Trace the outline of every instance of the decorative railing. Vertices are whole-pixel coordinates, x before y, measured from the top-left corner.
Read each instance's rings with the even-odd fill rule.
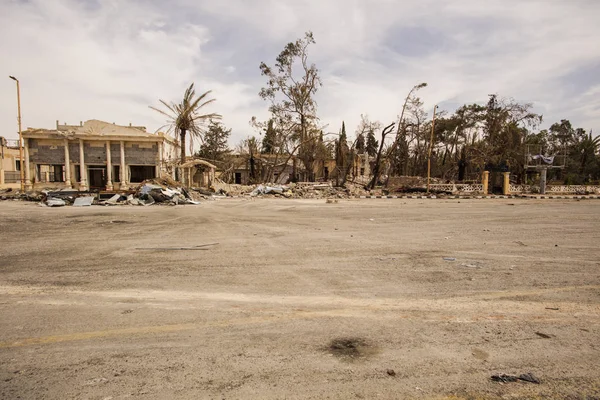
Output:
[[[600,193],[600,185],[547,185],[546,188],[546,193],[559,194],[575,194],[596,193]],[[510,193],[539,193],[539,186],[535,185],[510,185]]]
[[[483,184],[431,184],[430,189],[434,191],[443,191],[455,193],[466,193],[483,192]]]

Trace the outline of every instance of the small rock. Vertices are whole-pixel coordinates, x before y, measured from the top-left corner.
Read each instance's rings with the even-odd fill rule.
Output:
[[[394,370],[392,369],[387,369],[387,371],[386,371],[389,376],[396,376],[396,374]]]

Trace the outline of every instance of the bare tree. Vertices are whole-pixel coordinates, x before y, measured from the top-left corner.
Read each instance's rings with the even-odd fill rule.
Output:
[[[385,144],[385,140],[387,135],[392,132],[393,129],[396,124],[397,123],[393,122],[382,130],[380,147],[377,154],[374,167],[372,180],[368,186],[372,189],[374,189],[378,181],[380,173],[381,163],[381,159],[383,151]]]

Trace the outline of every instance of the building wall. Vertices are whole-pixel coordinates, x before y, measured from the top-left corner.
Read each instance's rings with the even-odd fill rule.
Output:
[[[145,142],[125,142],[125,160],[126,164],[135,165],[156,165],[158,161],[158,147],[157,143]]]
[[[4,158],[1,160],[2,164],[2,169],[6,171],[16,171],[16,161],[20,159],[19,150],[18,148],[14,148],[4,147],[3,150]]]
[[[106,142],[102,141],[84,141],[84,161],[86,165],[106,165],[107,159]],[[111,156],[112,158],[112,151]]]
[[[60,140],[29,139],[29,144],[30,162],[38,164],[64,164],[64,142]],[[156,165],[158,160],[158,144],[150,142],[137,142],[129,141],[125,143],[125,160],[126,164],[135,165]],[[106,164],[107,155],[105,141],[84,141],[84,157],[86,165],[102,165]],[[80,162],[80,152],[79,141],[69,141],[69,152],[70,162],[77,164]],[[120,142],[111,142],[111,160],[113,165],[120,165]]]
[[[64,141],[60,140],[28,139],[29,157],[31,162],[39,164],[64,164],[65,160]]]

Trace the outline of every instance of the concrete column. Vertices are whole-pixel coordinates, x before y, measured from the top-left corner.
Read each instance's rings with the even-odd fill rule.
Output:
[[[510,195],[510,172],[504,172],[503,175],[503,195]]]
[[[51,172],[47,171],[43,174],[45,175],[44,178],[44,182],[48,183],[50,180],[50,173]]]
[[[482,180],[482,184],[483,186],[482,193],[485,195],[489,194],[488,193],[489,179],[489,171],[484,171],[483,173]]]
[[[81,191],[85,191],[89,190],[87,179],[87,171],[85,165],[84,147],[84,143],[82,139],[79,140],[80,160],[80,177],[79,190]]]
[[[162,172],[163,166],[163,144],[162,142],[158,142],[157,166],[156,167],[156,178],[160,178]]]
[[[547,168],[543,168],[541,171],[540,178],[540,194],[545,194],[546,192],[547,172]]]
[[[0,185],[4,185],[5,181],[5,176],[4,169],[1,169],[0,167]],[[0,161],[1,163],[1,159]]]
[[[112,175],[112,163],[111,154],[110,141],[106,141],[106,150],[107,160],[106,159],[107,166],[107,175],[106,190],[111,191],[115,188],[113,188]]]
[[[36,184],[42,182],[41,171],[41,169],[39,165],[34,163],[33,166],[34,175],[33,180],[34,184]]]
[[[128,189],[128,175],[126,170],[125,155],[125,145],[124,141],[120,141],[120,189]]]
[[[64,140],[65,156],[65,164],[64,162],[65,170],[65,186],[68,188],[72,188],[71,175],[70,157],[69,152],[69,147],[68,140],[66,139]]]
[[[23,139],[24,143],[23,145],[24,149],[24,160],[21,161],[21,168],[25,167],[25,190],[31,190],[32,188],[31,179],[31,175],[29,159],[28,139]]]

